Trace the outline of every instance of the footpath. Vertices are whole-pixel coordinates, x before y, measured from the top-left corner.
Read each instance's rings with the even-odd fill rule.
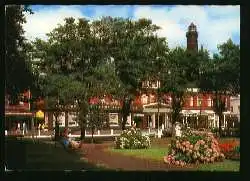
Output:
[[[109,169],[121,170],[132,171],[138,170],[141,171],[165,171],[178,170],[181,168],[176,166],[175,167],[165,164],[162,159],[162,161],[158,161],[139,158],[137,158],[130,156],[125,156],[118,153],[112,153],[105,151],[105,147],[106,148],[111,144],[107,144],[103,143],[105,144],[83,144],[81,148],[84,153],[84,159],[90,163],[101,165],[102,165]],[[182,168],[182,170],[189,170],[193,168],[191,168]]]

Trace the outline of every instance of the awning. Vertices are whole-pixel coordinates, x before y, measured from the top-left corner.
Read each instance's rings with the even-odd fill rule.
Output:
[[[141,114],[137,113],[133,115],[139,117],[144,117],[144,114]]]
[[[5,112],[5,116],[32,116],[34,115],[30,112]]]
[[[148,113],[146,112],[153,113],[157,113],[158,112],[158,108],[145,108],[144,107],[143,112]],[[159,112],[162,113],[166,113],[171,112],[171,109],[169,108],[159,108]]]

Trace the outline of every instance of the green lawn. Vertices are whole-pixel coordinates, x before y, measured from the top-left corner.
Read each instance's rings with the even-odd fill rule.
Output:
[[[111,147],[106,150],[107,151],[117,153],[128,156],[133,156],[139,158],[151,159],[163,161],[163,157],[167,154],[167,148],[159,147],[152,147],[148,149],[126,149],[120,150],[122,149],[116,149]]]
[[[20,141],[14,140],[5,141],[7,146],[6,151],[8,153],[6,157],[6,161],[9,169],[42,170],[106,170],[103,165],[96,165],[89,163],[83,159],[84,155],[79,152],[67,152],[58,142],[56,147],[54,146],[54,142],[51,141],[41,140],[35,143],[30,139],[24,139]],[[15,154],[17,150],[19,154]]]
[[[211,164],[204,164],[199,166],[197,170],[200,171],[239,171],[240,167],[240,161],[225,160],[222,162],[218,162]]]

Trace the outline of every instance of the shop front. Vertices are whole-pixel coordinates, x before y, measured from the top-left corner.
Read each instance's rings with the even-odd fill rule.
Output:
[[[144,116],[143,121],[143,127],[144,129],[148,128],[153,129],[164,129],[170,127],[171,124],[170,119],[170,114],[171,110],[169,106],[165,104],[158,105],[157,103],[152,103],[154,104],[148,104],[143,106],[143,112]]]

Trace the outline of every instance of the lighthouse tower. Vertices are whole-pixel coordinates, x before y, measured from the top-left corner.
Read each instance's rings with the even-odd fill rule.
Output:
[[[187,50],[192,51],[193,51],[197,52],[198,50],[198,34],[196,26],[192,23],[191,23],[186,34],[187,40]]]

